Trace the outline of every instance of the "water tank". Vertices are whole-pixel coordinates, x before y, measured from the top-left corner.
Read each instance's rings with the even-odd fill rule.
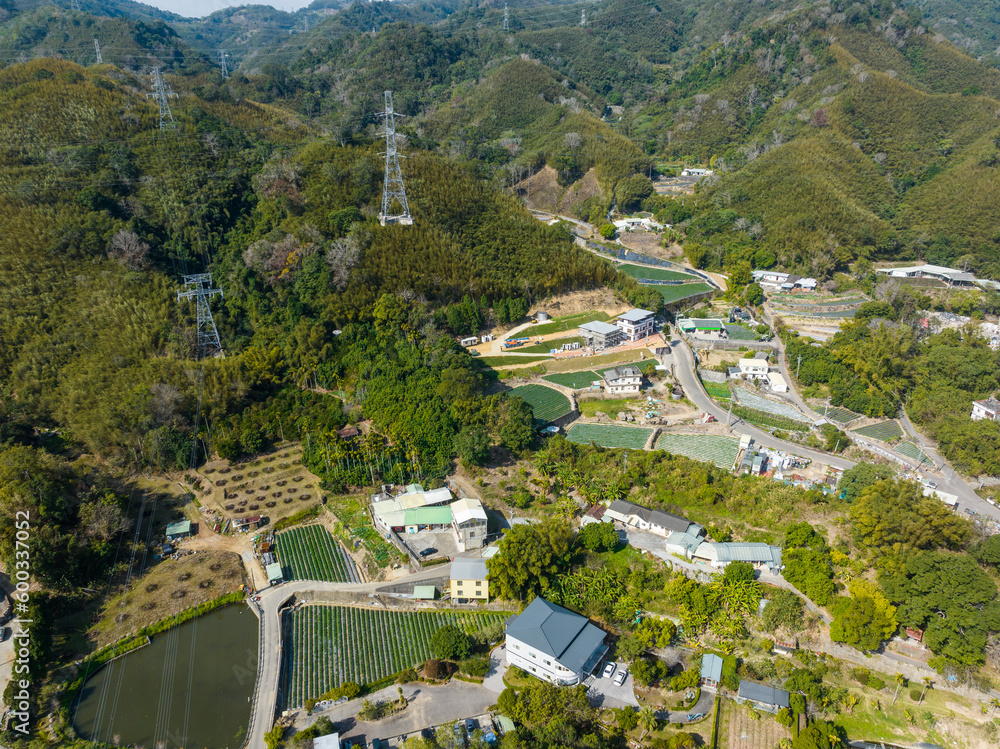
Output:
[[[550,319],[548,313],[543,311],[538,311],[535,315],[535,320],[539,323],[548,321]]]

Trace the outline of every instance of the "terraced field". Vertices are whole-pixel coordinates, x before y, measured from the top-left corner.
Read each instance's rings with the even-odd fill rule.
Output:
[[[729,323],[724,323],[724,326],[731,340],[746,340],[753,341],[757,340],[757,335],[743,326]]]
[[[570,441],[580,444],[586,444],[593,442],[602,447],[613,448],[622,447],[632,449],[643,449],[653,430],[645,428],[597,424],[576,424],[568,430],[567,437]]]
[[[597,311],[577,314],[553,319],[549,322],[538,324],[527,328],[517,335],[533,337],[542,336],[558,332],[568,332],[587,322],[598,321],[607,322],[611,319],[607,313]]]
[[[721,468],[728,469],[732,468],[739,449],[739,441],[734,438],[712,435],[691,435],[664,433],[658,438],[655,449],[685,456],[700,461],[710,462]]]
[[[922,451],[918,446],[911,442],[907,441],[899,444],[894,447],[897,452],[921,464],[931,465],[931,461]]]
[[[627,264],[622,264],[617,267],[618,270],[634,278],[663,281],[690,281],[695,278],[692,274],[674,271],[661,268],[656,268]]]
[[[546,422],[553,421],[566,415],[571,412],[571,403],[566,396],[554,389],[542,385],[530,384],[517,387],[510,391],[510,395],[517,396],[521,398],[531,406],[536,420]]]
[[[448,624],[455,624],[470,633],[501,624],[510,615],[502,612],[484,614],[440,611],[414,613],[323,605],[310,605],[287,612],[284,619],[286,642],[284,651],[283,688],[286,709],[300,707],[308,698],[315,698],[346,681],[366,685],[422,663],[431,657],[429,642],[435,631]]]
[[[315,524],[279,532],[275,538],[275,549],[285,580],[310,580],[336,582],[352,582],[359,581],[345,554],[326,529],[320,525]]]
[[[837,406],[828,407],[825,412],[828,419],[843,425],[861,417],[861,414],[856,413],[846,408]]]
[[[899,424],[894,420],[889,420],[852,430],[852,431],[863,436],[886,442],[890,442],[898,439],[903,436],[903,431]]]
[[[665,303],[667,304],[710,291],[711,287],[707,284],[698,282],[700,283],[689,283],[668,286],[662,285],[657,285],[652,287],[659,291]]]
[[[754,394],[742,388],[735,388],[736,400],[741,404],[757,411],[761,411],[808,424],[806,417],[790,405],[774,401]]]
[[[544,376],[543,379],[575,390],[589,387],[592,381],[600,380],[602,376],[592,371],[586,370],[579,372],[572,372],[556,373]]]

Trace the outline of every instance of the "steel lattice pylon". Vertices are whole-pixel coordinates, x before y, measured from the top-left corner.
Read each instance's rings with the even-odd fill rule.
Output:
[[[385,119],[385,137],[386,141],[385,164],[385,174],[383,190],[382,206],[379,219],[382,226],[395,223],[406,225],[412,225],[413,219],[409,209],[399,161],[399,156],[397,150],[393,104],[391,91],[385,91],[385,111],[382,115]],[[394,203],[398,203],[401,210],[399,213],[391,213]]]
[[[147,98],[151,97],[155,99],[159,106],[159,129],[163,130],[174,126],[174,122],[168,101],[169,97],[177,97],[177,94],[171,91],[161,76],[159,68],[153,68],[151,75],[151,85],[153,89],[151,93],[146,94]]]
[[[198,345],[201,356],[222,352],[221,341],[209,305],[209,299],[215,295],[223,296],[223,290],[211,288],[212,280],[211,274],[184,275],[184,290],[179,290],[177,298],[179,303],[183,299],[194,298],[196,302]]]

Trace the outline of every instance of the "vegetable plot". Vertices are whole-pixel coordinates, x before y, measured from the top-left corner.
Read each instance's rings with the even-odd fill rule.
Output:
[[[688,435],[668,433],[663,433],[657,441],[656,448],[697,460],[710,462],[723,469],[731,469],[738,453],[739,441],[733,438],[711,435]]]
[[[476,613],[441,611],[411,613],[325,605],[310,605],[290,611],[285,617],[285,632],[283,682],[286,709],[302,706],[306,699],[317,698],[325,692],[349,680],[363,686],[378,681],[420,664],[431,657],[429,642],[435,631],[448,624],[455,624],[470,634],[490,626],[502,623],[509,615],[502,612],[480,614]]]
[[[335,582],[351,582],[343,553],[326,529],[316,524],[286,530],[275,535],[275,550],[286,580],[311,580]]]
[[[546,422],[555,420],[570,413],[571,407],[569,399],[561,393],[545,386],[532,384],[518,387],[511,390],[510,395],[520,397],[532,407],[536,420]]]
[[[863,436],[886,442],[891,442],[902,437],[904,433],[898,423],[894,420],[889,420],[852,430],[856,433]]]
[[[601,447],[618,448],[643,449],[652,431],[651,429],[595,424],[574,424],[567,433],[567,437],[570,441],[581,444],[587,444],[593,441]]]

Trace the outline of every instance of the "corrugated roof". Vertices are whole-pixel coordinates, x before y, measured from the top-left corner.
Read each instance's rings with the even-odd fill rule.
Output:
[[[433,600],[436,596],[437,591],[434,585],[415,585],[413,591],[414,598],[424,600]]]
[[[720,682],[723,665],[723,659],[717,655],[710,653],[703,656],[700,674],[701,678],[710,680],[716,682]]]
[[[605,633],[589,622],[586,618],[537,596],[522,613],[509,619],[506,626],[506,634],[545,654],[555,658],[563,667],[575,672],[579,671],[603,641]]]
[[[283,578],[283,574],[281,564],[276,563],[266,565],[266,574],[269,581],[280,580]]]
[[[428,525],[449,525],[452,521],[452,514],[451,507],[424,507],[409,509],[405,510],[403,524],[407,526],[427,524]]]
[[[668,536],[665,543],[686,549],[690,553],[694,552],[702,542],[701,538],[686,532],[682,532],[672,531]]]
[[[166,528],[166,535],[177,535],[190,533],[191,527],[191,522],[187,520],[180,521],[168,524]]]
[[[450,576],[452,580],[486,580],[488,575],[488,571],[485,559],[479,558],[455,558],[451,564]]]
[[[781,566],[782,552],[781,548],[762,543],[739,542],[715,543],[714,545],[718,561],[723,562],[742,561],[756,563],[764,563],[774,566]]]
[[[786,708],[790,707],[788,692],[774,687],[749,681],[743,680],[739,684],[738,695],[741,699],[745,699],[767,705],[773,705]]]
[[[686,532],[692,524],[687,519],[664,511],[647,508],[625,500],[616,500],[608,507],[608,511],[625,516],[633,515],[649,523],[671,531]]]
[[[464,498],[458,500],[450,505],[453,517],[456,522],[460,524],[475,520],[487,521],[487,517],[481,502],[477,499],[473,498]]]
[[[621,332],[617,326],[601,321],[592,321],[578,326],[579,329],[603,335],[607,335],[613,333],[617,333]]]
[[[635,308],[617,316],[616,318],[630,322],[639,322],[653,316],[652,312],[646,310]]]

